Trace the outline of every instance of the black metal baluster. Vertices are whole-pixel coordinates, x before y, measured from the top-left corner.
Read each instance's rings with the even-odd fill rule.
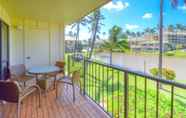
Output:
[[[148,79],[144,78],[145,79],[145,83],[144,90],[145,88],[144,93],[144,118],[146,118],[147,113],[146,115],[147,109],[147,80]]]
[[[159,81],[157,81],[156,90],[156,118],[160,117],[159,116]]]
[[[90,77],[91,67],[90,62],[88,62],[88,94],[90,97]]]
[[[114,70],[112,68],[112,79],[111,77],[112,81],[112,87],[111,85],[112,96],[112,115],[114,118],[114,110],[113,112],[114,108],[114,104],[113,103],[114,97],[113,93],[114,95]]]
[[[137,116],[137,76],[135,76],[135,99],[134,103],[135,107],[135,111],[134,118],[138,117]]]
[[[174,116],[174,86],[172,84],[171,89],[171,118],[175,117]]]
[[[86,71],[87,73],[86,66],[86,60],[84,58],[83,63],[83,77],[84,75],[83,80],[83,95],[87,94],[86,93]]]
[[[124,74],[124,114],[125,118],[128,118],[128,74],[126,71]]]
[[[98,63],[98,71],[99,69],[98,74],[98,91],[99,95],[98,99],[99,97],[98,102],[100,105],[101,92],[101,88],[99,87],[101,87],[100,83],[101,85],[100,80],[101,82],[101,77],[100,70],[101,72],[100,65]]]
[[[97,98],[96,100],[97,95],[96,97],[97,92],[96,94],[97,82],[97,64],[95,62],[94,71],[95,75],[94,80],[94,98],[97,104]]]
[[[109,74],[109,68],[107,66],[107,79],[106,77],[107,81],[107,112],[109,112],[108,106],[109,106],[108,102],[109,104],[108,99],[108,86],[109,82],[108,84],[109,80],[108,82],[109,76],[108,78]]]
[[[104,69],[105,69],[103,65],[102,67],[102,100],[103,108],[105,108],[104,95],[104,86],[105,88],[104,83],[105,72]]]
[[[118,109],[117,107],[117,112],[118,118],[120,117],[120,110],[119,107],[120,109],[119,102],[120,104],[119,99],[120,95],[119,97],[119,91],[120,87],[119,85],[120,83],[119,82],[120,78],[119,80],[120,76],[120,73],[118,69],[117,74],[117,103],[118,101],[117,105]]]
[[[93,92],[93,88],[94,84],[93,86],[94,81],[93,83],[94,78],[94,74],[93,71],[94,67],[93,69],[94,63],[92,63],[92,67],[91,72],[92,70],[91,75],[91,80],[92,78],[91,83],[91,88],[92,86],[91,91],[91,98],[94,99]]]
[[[70,55],[68,55],[68,60],[67,64],[68,62],[68,68],[67,66],[68,70],[68,76],[70,73]]]

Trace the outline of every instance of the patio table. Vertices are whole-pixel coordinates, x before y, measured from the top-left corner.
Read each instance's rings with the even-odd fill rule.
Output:
[[[47,82],[48,81],[46,80],[50,78],[46,76],[53,73],[55,74],[56,73],[57,74],[61,69],[59,67],[55,66],[43,66],[41,67],[35,67],[28,69],[28,73],[32,74],[36,76],[36,80],[40,87],[45,89],[46,92],[47,90],[46,91],[47,86],[46,88],[47,84],[46,86]],[[45,77],[41,79],[40,81],[39,76],[40,75]]]

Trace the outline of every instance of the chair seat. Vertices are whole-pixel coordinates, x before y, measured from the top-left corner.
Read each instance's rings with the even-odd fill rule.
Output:
[[[25,75],[26,76],[21,76],[19,79],[19,81],[24,82],[30,80],[34,78],[33,76]]]
[[[67,76],[65,76],[61,78],[57,81],[69,84],[72,84],[72,79],[69,77]]]
[[[50,77],[55,77],[60,78],[64,77],[64,73],[60,72],[62,73],[51,73],[46,76]]]
[[[20,97],[22,97],[26,96],[30,94],[36,90],[36,88],[32,87],[24,87],[26,88],[22,88],[22,90],[20,92]]]
[[[31,86],[36,85],[36,79],[33,78],[33,76],[23,76],[19,78],[15,81],[18,81],[21,88],[21,89],[25,89],[25,87],[28,88]]]

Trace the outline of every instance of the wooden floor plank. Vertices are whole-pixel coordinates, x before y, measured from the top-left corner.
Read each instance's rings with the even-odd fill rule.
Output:
[[[59,92],[62,92],[60,96],[56,99],[55,93],[55,89],[50,91],[45,95],[46,94],[42,94],[41,101],[41,106],[39,109],[38,100],[38,93],[35,93],[29,96],[24,100],[22,105],[21,106],[21,118],[108,118],[108,116],[94,103],[91,100],[84,96],[80,95],[79,89],[76,88],[76,100],[77,101],[73,102],[72,95],[72,90],[70,86],[67,86],[63,87],[63,92],[61,91]],[[7,103],[3,106],[6,106],[0,112],[3,112],[4,110],[4,117],[0,116],[0,118],[15,118],[16,114],[16,105],[12,103]],[[2,106],[2,105],[0,106],[1,108]]]

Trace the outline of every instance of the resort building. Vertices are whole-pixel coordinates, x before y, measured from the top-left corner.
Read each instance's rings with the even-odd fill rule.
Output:
[[[133,37],[129,39],[130,48],[135,51],[158,51],[159,49],[159,38],[158,34],[145,34],[140,37]],[[182,48],[180,49],[186,48],[186,31],[174,31],[164,30],[163,35],[163,50],[165,51],[178,49]]]
[[[180,49],[186,48],[186,31],[182,30],[183,31],[179,30],[175,31],[164,30],[164,32],[163,39],[167,41],[168,41],[168,42],[170,45],[172,49],[177,49],[178,47],[178,49],[182,48]]]
[[[131,39],[129,39],[130,48],[134,51],[148,51],[152,52],[152,51],[154,52],[159,50],[159,45],[158,34],[144,34],[143,36],[139,37],[135,37]],[[166,40],[163,41],[164,48],[163,50],[165,51],[169,49],[168,46],[168,41]]]
[[[66,36],[65,39],[65,52],[73,52],[73,51],[75,47],[75,42],[76,44],[77,43],[77,47],[79,50],[77,51],[81,51],[83,49],[87,49],[88,47],[88,40],[78,40],[80,41],[76,42],[75,37]]]

